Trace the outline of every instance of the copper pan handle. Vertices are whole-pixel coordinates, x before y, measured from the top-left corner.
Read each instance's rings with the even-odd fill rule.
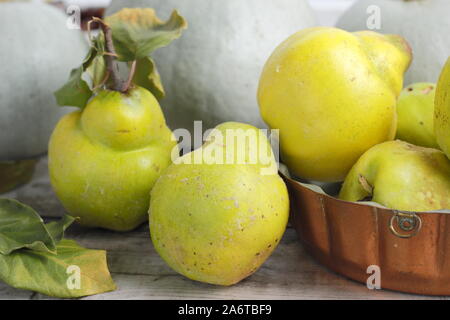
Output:
[[[422,221],[420,217],[416,213],[408,212],[394,211],[395,213],[390,220],[389,226],[392,233],[396,236],[404,239],[411,238],[417,235],[420,231],[422,227]],[[407,233],[402,233],[398,231],[397,230],[399,229]]]

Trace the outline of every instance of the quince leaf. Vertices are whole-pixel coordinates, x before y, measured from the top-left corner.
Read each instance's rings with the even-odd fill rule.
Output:
[[[73,241],[63,239],[65,230],[75,219],[69,216],[65,216],[59,221],[45,224],[38,214],[31,208],[15,200],[9,199],[0,199],[0,280],[16,288],[36,291],[51,296],[63,298],[69,298],[80,297],[114,290],[116,288],[108,270],[105,251],[85,249],[79,246]]]
[[[65,231],[76,219],[68,215],[64,215],[63,218],[58,221],[55,222],[51,222],[45,225],[46,228],[50,234],[56,244],[63,240]]]
[[[40,216],[32,208],[12,199],[0,199],[0,254],[7,255],[19,249],[26,248],[36,251],[45,252],[52,254],[56,254],[56,247],[58,242],[63,238],[64,232],[75,219],[69,216],[65,216],[59,221],[45,224]]]
[[[63,298],[74,298],[97,294],[112,291],[116,289],[115,285],[108,270],[106,259],[106,252],[103,250],[92,250],[81,247],[74,241],[70,240],[62,240],[57,246],[57,254],[54,255],[48,252],[37,251],[24,249],[16,251],[8,255],[0,255],[0,280],[15,288],[35,291],[49,296]]]
[[[88,84],[82,78],[84,70],[81,66],[80,68],[72,70],[68,81],[65,85],[55,92],[55,96],[58,104],[61,106],[72,106],[82,108],[84,108],[91,97],[93,93]]]
[[[105,82],[107,71],[105,60],[103,56],[99,55],[97,55],[92,62],[92,63],[87,69],[87,71],[92,80],[92,82],[94,89],[99,87],[103,82]]]
[[[81,108],[81,109],[85,107],[90,98],[92,97],[93,93],[88,84],[82,79],[83,73],[87,70],[94,60],[97,55],[97,50],[95,47],[91,47],[85,59],[80,67],[76,68],[71,71],[70,76],[67,82],[59,89],[54,93],[58,104],[61,106],[73,106]]]
[[[164,47],[174,40],[180,37],[183,29],[187,28],[187,22],[175,9],[170,18],[164,22],[157,17],[154,9],[148,8],[138,8],[132,9],[126,8],[106,18],[105,21],[111,28],[114,45],[120,61],[131,61],[138,60],[150,55],[154,51],[159,48]]]
[[[98,36],[92,39],[91,40],[92,45],[96,53],[95,57],[86,65],[85,64],[85,69],[89,75],[92,80],[93,89],[91,90],[95,91],[107,82],[107,67],[104,55],[107,54],[105,48],[105,39],[103,33],[99,33]]]
[[[90,40],[92,45],[95,49],[97,51],[97,55],[103,55],[106,53],[105,42],[105,38],[103,33],[101,31],[97,36],[91,39]]]
[[[154,61],[149,57],[144,57],[144,58],[137,60],[136,71],[134,76],[132,82],[137,85],[145,88],[151,92],[158,100],[161,100],[165,95],[164,87],[163,87],[160,76],[156,68]]]

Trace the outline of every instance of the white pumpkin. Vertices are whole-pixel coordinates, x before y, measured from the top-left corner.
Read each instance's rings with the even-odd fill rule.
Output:
[[[340,19],[336,26],[349,31],[355,31],[367,29],[368,21],[370,26],[376,26],[374,18],[379,14],[381,29],[375,31],[391,34],[399,34],[408,40],[412,47],[414,56],[413,62],[405,78],[405,84],[420,82],[437,82],[440,73],[450,53],[450,39],[449,35],[450,25],[450,0],[359,0]]]
[[[0,73],[2,77],[0,84],[0,161],[7,160],[15,160],[36,157],[46,152],[49,137],[58,119],[66,111],[57,106],[53,93],[57,89],[67,81],[71,69],[80,64],[87,52],[88,45],[80,30],[68,29],[66,25],[68,17],[60,10],[46,4],[11,2],[1,2],[0,7]]]
[[[172,129],[185,128],[192,130],[193,120],[203,120],[203,129],[212,128],[225,121],[238,121],[261,127],[265,126],[259,114],[256,97],[258,80],[265,62],[278,44],[293,33],[301,29],[315,24],[315,18],[306,0],[146,0],[113,0],[111,6],[106,10],[107,15],[114,13],[125,7],[153,7],[160,18],[167,19],[172,10],[176,9],[187,19],[189,26],[180,39],[173,42],[166,50],[157,51],[154,56],[167,96],[161,101],[168,123]]]

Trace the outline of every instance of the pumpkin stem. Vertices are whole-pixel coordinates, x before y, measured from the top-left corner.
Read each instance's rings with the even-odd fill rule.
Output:
[[[105,38],[105,50],[106,48],[105,58],[107,69],[107,71],[112,81],[112,86],[110,89],[121,92],[127,92],[129,85],[124,84],[124,81],[120,77],[119,73],[119,69],[117,61],[117,53],[116,53],[112,37],[112,31],[110,27],[102,20],[100,18],[94,17],[92,20],[99,23]]]

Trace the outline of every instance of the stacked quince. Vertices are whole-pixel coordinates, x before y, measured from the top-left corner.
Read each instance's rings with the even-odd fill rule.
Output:
[[[294,175],[307,180],[331,182],[345,181],[339,197],[350,202],[370,199],[393,209],[415,211],[427,211],[450,209],[450,162],[446,156],[450,156],[450,61],[446,67],[437,86],[430,83],[419,83],[408,86],[401,92],[403,85],[403,75],[412,60],[412,52],[406,41],[399,36],[383,35],[368,31],[352,33],[332,28],[314,28],[304,30],[292,36],[278,47],[267,63],[262,74],[258,96],[263,117],[270,127],[280,129],[282,158]]]
[[[149,209],[151,237],[158,253],[175,270],[192,279],[220,285],[231,285],[254,273],[271,254],[279,242],[287,225],[289,204],[287,188],[278,173],[276,159],[268,139],[261,130],[246,124],[231,122],[220,125],[211,131],[202,147],[179,157],[175,139],[166,124],[157,99],[165,95],[149,52],[178,37],[186,22],[175,12],[166,24],[157,19],[152,9],[126,9],[104,20],[96,19],[104,31],[92,41],[91,51],[81,67],[72,71],[70,81],[55,94],[61,104],[79,106],[82,110],[63,117],[50,140],[49,165],[52,184],[66,209],[83,224],[121,231],[131,230],[146,220]],[[445,152],[450,152],[450,122],[450,61],[436,91],[436,111],[433,107],[435,88],[434,84],[415,84],[403,90],[403,76],[411,62],[413,52],[401,36],[364,32],[349,33],[339,29],[322,27],[303,30],[289,38],[276,49],[263,70],[258,95],[262,116],[272,129],[279,129],[282,156],[292,173],[303,179],[328,182],[345,181],[340,195],[343,200],[357,201],[369,198],[395,209],[424,211],[449,208],[450,190],[450,162],[442,151],[427,148],[441,146]],[[117,61],[125,62],[130,68],[128,80],[121,81]],[[85,70],[92,75],[93,89],[81,78]],[[424,147],[392,139],[396,137]]]
[[[369,197],[374,201],[393,209],[406,211],[421,212],[444,210],[450,209],[450,150],[449,146],[450,134],[448,121],[450,114],[450,63],[446,64],[436,89],[435,84],[425,83],[420,83],[409,86],[404,91],[399,101],[398,109],[399,117],[399,127],[397,137],[404,140],[384,143],[373,148],[363,155],[355,165],[347,177],[340,194],[341,199],[352,201],[357,201]]]
[[[83,225],[121,231],[132,230],[148,219],[149,207],[151,236],[156,249],[172,268],[190,278],[214,284],[231,285],[254,273],[271,254],[281,239],[287,224],[289,209],[289,199],[286,186],[278,173],[276,160],[268,140],[263,131],[249,125],[238,123],[226,123],[213,130],[203,147],[180,158],[176,140],[167,126],[158,101],[164,94],[153,60],[148,56],[151,51],[179,36],[185,25],[184,19],[175,12],[167,22],[158,21],[152,9],[125,9],[105,20],[93,19],[102,27],[102,33],[92,41],[91,51],[80,68],[73,70],[68,83],[57,92],[56,96],[60,104],[78,106],[81,110],[63,117],[52,134],[49,149],[49,170],[53,188],[67,211]],[[128,80],[122,80],[118,62],[129,66]],[[92,77],[93,89],[81,76],[86,70]]]

